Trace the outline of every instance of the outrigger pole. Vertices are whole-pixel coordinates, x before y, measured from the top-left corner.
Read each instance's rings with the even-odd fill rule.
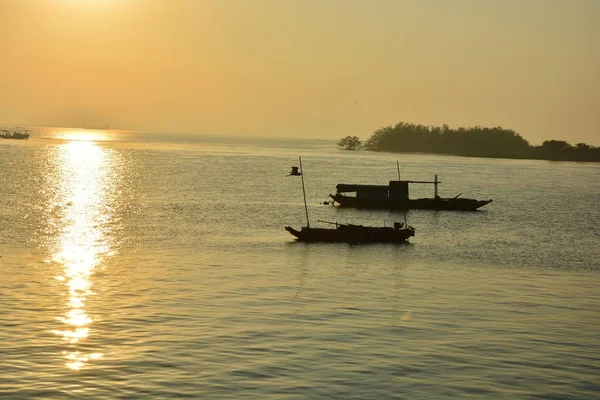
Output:
[[[434,175],[434,180],[433,182],[423,181],[407,181],[405,182],[412,183],[433,183],[434,185],[434,198],[438,198],[438,185],[442,183],[442,182],[438,180],[438,174]],[[399,165],[399,161],[397,161],[398,180],[401,181],[400,170]]]
[[[300,172],[302,183],[303,194],[304,200],[305,209],[307,222],[307,227],[310,227],[308,211],[306,198],[304,181],[304,177],[302,163],[301,158],[299,155]]]

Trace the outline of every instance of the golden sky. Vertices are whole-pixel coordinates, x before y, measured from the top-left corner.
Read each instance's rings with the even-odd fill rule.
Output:
[[[354,134],[366,139],[376,128],[402,121],[434,125],[467,126],[501,126],[514,129],[535,145],[550,138],[600,145],[600,0],[75,0],[0,0],[0,119],[1,123],[70,126],[109,124],[115,128],[212,134],[222,133],[333,138]]]

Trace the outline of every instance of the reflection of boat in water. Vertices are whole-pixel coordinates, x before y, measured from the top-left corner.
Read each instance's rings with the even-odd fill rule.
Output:
[[[331,223],[335,224],[335,228],[317,228],[306,226],[299,231],[287,225],[285,229],[300,241],[307,242],[321,242],[362,243],[404,243],[416,233],[413,227],[404,227],[404,224],[396,222],[393,227],[374,227],[359,225]]]
[[[29,138],[30,134],[26,132],[21,132],[4,130],[0,130],[0,131],[5,133],[0,134],[0,138],[6,139],[10,139],[25,140]]]
[[[443,198],[438,195],[438,185],[442,183],[438,181],[438,177],[436,174],[434,181],[410,181],[404,180],[390,181],[388,185],[370,185],[348,184],[338,184],[336,194],[330,194],[330,197],[342,207],[381,209],[399,210],[418,209],[443,210],[474,211],[483,206],[493,201],[491,200],[479,200],[464,198],[459,198],[460,194],[453,198]],[[415,183],[434,184],[434,198],[409,199],[409,183]],[[345,193],[357,193],[353,196],[345,195]]]
[[[292,167],[291,176],[301,176],[303,191],[307,225],[298,231],[290,226],[286,226],[284,229],[297,238],[298,241],[306,242],[351,243],[395,243],[393,244],[405,243],[409,238],[415,234],[415,229],[406,225],[406,214],[404,224],[396,222],[393,227],[377,227],[349,224],[339,224],[335,222],[320,221],[336,226],[331,228],[318,228],[310,227],[304,184],[304,178],[302,168],[301,158],[299,158],[300,164],[300,170],[296,167]]]

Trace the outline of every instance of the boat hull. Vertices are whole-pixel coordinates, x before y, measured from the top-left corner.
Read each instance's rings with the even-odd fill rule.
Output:
[[[354,196],[347,196],[340,194],[334,194],[329,196],[342,207],[376,209],[401,210],[417,209],[438,210],[474,211],[492,202],[492,200],[480,200],[460,198],[432,198],[412,199],[405,201],[395,201],[388,198],[383,199],[371,198],[358,198]]]
[[[391,243],[395,244],[406,243],[410,237],[414,236],[414,229],[397,229],[389,227],[367,227],[355,225],[340,225],[335,228],[318,228],[302,227],[300,231],[289,226],[285,227],[286,231],[296,237],[298,241],[307,242],[346,243]]]

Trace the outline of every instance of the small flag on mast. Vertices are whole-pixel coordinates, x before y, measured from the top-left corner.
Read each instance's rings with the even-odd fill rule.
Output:
[[[303,172],[299,171],[299,167],[295,166],[293,166],[292,165],[290,174],[287,176],[301,176]]]

